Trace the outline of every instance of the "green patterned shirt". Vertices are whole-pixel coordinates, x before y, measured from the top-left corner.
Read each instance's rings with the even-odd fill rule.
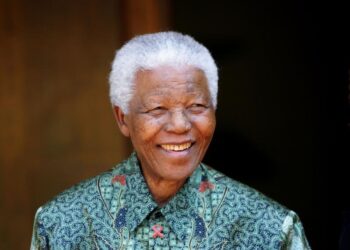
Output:
[[[79,184],[67,190],[37,210],[35,218],[31,249],[165,249],[310,249],[303,231],[302,225],[296,214],[273,201],[251,188],[229,178],[215,170],[203,164],[198,167],[177,194],[163,207],[159,207],[152,197],[143,176],[135,152],[130,158],[109,171]]]

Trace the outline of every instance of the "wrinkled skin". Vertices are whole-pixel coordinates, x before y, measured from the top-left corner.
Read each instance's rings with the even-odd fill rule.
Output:
[[[141,165],[143,173],[153,195],[160,203],[172,197],[193,172],[203,158],[208,147],[215,129],[215,111],[211,101],[210,93],[208,89],[206,77],[201,70],[191,67],[180,67],[162,66],[155,69],[138,71],[135,80],[135,92],[129,104],[129,112],[125,115],[117,106],[115,109],[117,121],[121,132],[131,140]]]

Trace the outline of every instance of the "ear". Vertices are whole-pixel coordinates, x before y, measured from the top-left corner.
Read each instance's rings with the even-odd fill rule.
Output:
[[[116,106],[114,106],[114,110],[115,118],[117,122],[119,128],[121,132],[124,136],[129,137],[130,135],[129,129],[128,125],[126,121],[126,116],[123,112],[120,107]]]

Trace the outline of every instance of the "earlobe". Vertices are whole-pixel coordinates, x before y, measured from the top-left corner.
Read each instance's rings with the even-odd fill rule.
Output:
[[[119,106],[114,106],[114,110],[115,118],[117,122],[119,128],[121,132],[124,136],[129,137],[130,134],[129,131],[128,125],[125,118],[126,118],[125,114],[124,113]]]

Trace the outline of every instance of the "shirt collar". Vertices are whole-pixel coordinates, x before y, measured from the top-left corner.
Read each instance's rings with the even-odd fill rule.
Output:
[[[114,176],[122,176],[125,178],[124,193],[120,194],[122,195],[121,199],[123,203],[121,208],[116,216],[116,224],[119,218],[120,217],[124,217],[124,223],[122,223],[122,226],[126,226],[130,232],[140,225],[145,218],[157,207],[157,203],[154,200],[149,190],[145,180],[142,174],[138,160],[135,151],[123,164],[116,169],[120,173]],[[117,229],[118,227],[117,223],[116,225]]]
[[[113,191],[105,191],[101,193],[103,199],[105,204],[108,208],[111,216],[114,220],[114,225],[118,228],[127,227],[130,232],[136,229],[150,213],[158,207],[149,190],[141,171],[139,163],[135,151],[128,159],[112,170],[112,174],[108,175],[109,183],[113,184]],[[203,166],[200,165],[194,172],[174,197],[164,206],[160,210],[169,225],[180,240],[187,241],[192,236],[201,238],[205,236],[206,232],[204,225],[204,221],[198,213],[198,205],[200,197],[199,190],[200,183],[205,179],[205,172]],[[116,205],[116,198],[118,201]]]

